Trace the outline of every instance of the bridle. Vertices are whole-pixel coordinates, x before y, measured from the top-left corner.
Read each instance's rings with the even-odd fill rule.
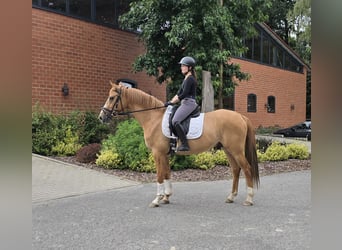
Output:
[[[123,115],[130,115],[131,113],[142,112],[157,109],[165,108],[164,104],[163,106],[143,109],[139,110],[131,111],[123,111],[119,112],[118,109],[119,103],[121,107],[121,110],[123,110],[123,105],[121,96],[122,92],[123,91],[121,89],[117,90],[116,90],[116,91],[118,94],[114,103],[112,109],[110,109],[103,107],[101,109],[104,113],[106,117],[106,119],[110,119],[113,117]]]
[[[118,94],[112,108],[113,109],[109,109],[103,106],[101,109],[106,117],[106,119],[110,119],[114,116],[120,115],[120,112],[118,112],[118,108],[119,102],[123,110],[123,106],[121,97],[121,93],[122,93],[121,89],[118,90],[115,90]],[[115,98],[113,97],[108,97],[111,98]]]

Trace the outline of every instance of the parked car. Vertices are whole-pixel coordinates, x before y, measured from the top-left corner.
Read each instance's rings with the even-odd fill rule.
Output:
[[[274,132],[273,133],[273,134],[282,135],[285,137],[298,137],[307,138],[307,140],[311,141],[311,121],[307,121],[300,123],[287,128],[280,129]]]

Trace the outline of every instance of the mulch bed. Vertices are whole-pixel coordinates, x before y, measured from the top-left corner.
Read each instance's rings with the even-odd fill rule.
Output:
[[[207,181],[224,180],[228,180],[232,178],[230,167],[224,166],[217,166],[209,170],[191,169],[180,170],[176,171],[172,171],[172,175],[171,177],[172,181]],[[78,165],[87,168],[113,175],[126,179],[141,182],[156,182],[156,173],[145,173],[128,170],[111,169],[107,169],[99,167],[94,164],[88,163],[82,163],[78,162],[74,156],[69,157],[50,157],[67,163]],[[295,171],[310,170],[311,168],[311,159],[305,160],[291,159],[286,161],[268,162],[259,163],[259,175],[262,176]],[[243,176],[242,170],[241,172],[242,176]]]

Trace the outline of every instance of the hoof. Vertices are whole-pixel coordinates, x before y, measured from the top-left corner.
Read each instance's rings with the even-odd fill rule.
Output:
[[[247,201],[246,201],[242,204],[245,206],[252,206],[253,204],[253,202]]]
[[[165,204],[169,204],[170,203],[169,198],[170,195],[164,195],[162,200],[160,201]]]
[[[159,207],[159,204],[151,203],[150,203],[149,207],[152,208]]]
[[[233,203],[234,201],[234,200],[227,198],[225,202],[228,203]]]
[[[164,198],[161,202],[164,204],[169,204],[171,202],[169,200],[165,199]]]

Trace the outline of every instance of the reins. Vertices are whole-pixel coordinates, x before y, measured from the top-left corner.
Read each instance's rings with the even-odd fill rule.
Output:
[[[128,115],[132,113],[142,112],[152,110],[158,109],[165,108],[165,106],[159,106],[161,107],[156,107],[144,109],[131,111],[121,112],[120,112],[115,115]]]
[[[116,100],[113,106],[112,110],[108,109],[104,107],[101,108],[102,110],[109,119],[114,116],[125,115],[129,115],[133,113],[141,112],[158,109],[165,108],[165,106],[161,106],[157,107],[149,108],[138,110],[130,111],[126,111],[118,112],[115,110],[116,108],[119,104],[119,102],[122,108],[123,106],[121,96],[121,89],[118,91],[117,91],[119,95],[118,95]]]

